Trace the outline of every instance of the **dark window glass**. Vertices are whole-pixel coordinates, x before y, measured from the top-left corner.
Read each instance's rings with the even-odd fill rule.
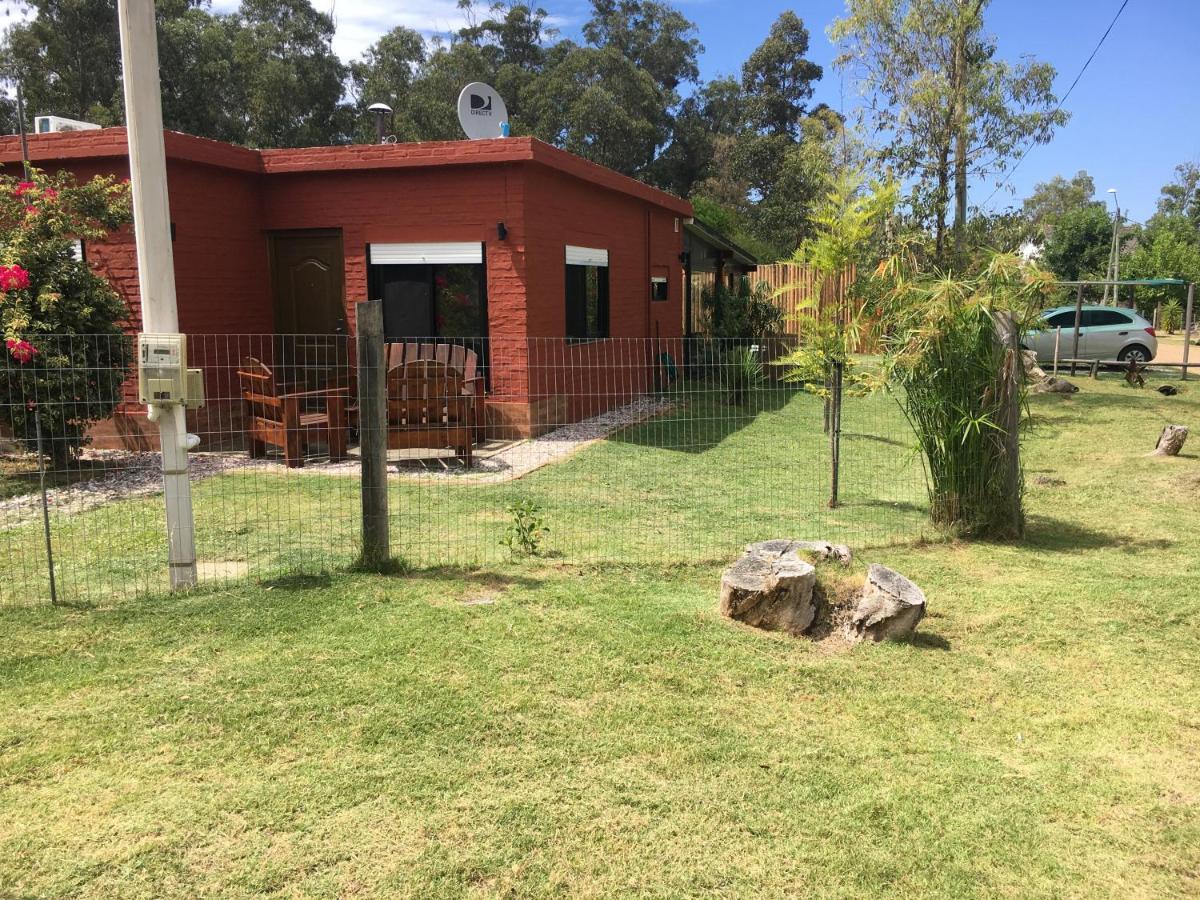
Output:
[[[608,303],[609,285],[608,266],[566,265],[566,337],[576,340],[594,340],[608,337],[609,325]]]
[[[422,337],[472,338],[487,336],[487,325],[483,266],[478,264],[436,264],[432,265],[377,265],[371,267],[371,276],[374,283],[372,294],[383,301],[385,338],[390,341]]]
[[[432,299],[431,266],[412,265],[375,267],[382,270],[379,296],[383,303],[385,337],[389,340],[407,337],[425,337],[434,335]]]
[[[1131,324],[1131,319],[1126,315],[1114,310],[1092,310],[1088,324],[1093,327],[1104,326],[1122,326]]]
[[[651,281],[651,296],[653,301],[666,301],[668,298],[668,282],[664,280]]]
[[[1074,311],[1057,313],[1046,320],[1048,327],[1053,328],[1061,327],[1064,328],[1074,328],[1075,315]],[[1081,327],[1083,323],[1081,320]]]

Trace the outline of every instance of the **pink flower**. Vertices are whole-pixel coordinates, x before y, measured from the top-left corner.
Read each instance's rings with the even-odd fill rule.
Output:
[[[443,276],[435,276],[435,286],[438,288],[446,288],[448,285],[448,280]]]
[[[38,212],[38,208],[33,205],[26,205],[25,210],[26,214],[30,215],[34,215]]]
[[[0,291],[21,290],[29,287],[30,282],[29,273],[20,266],[15,264],[10,266],[0,266]]]
[[[24,364],[29,362],[36,356],[38,351],[33,345],[26,341],[22,340],[8,340],[5,345],[13,358],[18,362]]]
[[[48,188],[43,191],[42,196],[43,200],[48,201],[53,201],[57,199],[58,193],[54,188]]]
[[[19,197],[36,188],[36,183],[28,181],[24,181],[19,183],[13,191],[14,195]]]

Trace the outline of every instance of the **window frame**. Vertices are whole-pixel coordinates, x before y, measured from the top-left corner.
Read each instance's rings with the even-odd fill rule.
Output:
[[[569,344],[582,344],[608,340],[611,336],[611,267],[608,249],[578,247],[566,245],[564,255],[564,308],[565,314],[564,337]],[[589,270],[595,270],[597,290],[596,302],[597,312],[597,326],[594,333],[589,329],[587,285]],[[604,264],[572,261],[573,254],[578,259],[582,257],[598,260],[603,256]],[[582,323],[581,333],[573,333],[578,323]],[[577,297],[573,294],[581,290],[581,294]]]
[[[368,254],[368,297],[383,302],[383,288],[387,271],[392,268],[426,268],[428,273],[429,295],[429,320],[432,325],[432,333],[423,335],[401,336],[388,336],[386,329],[386,305],[384,309],[385,329],[385,340],[395,342],[416,339],[435,338],[449,342],[480,340],[486,345],[490,334],[490,323],[488,301],[488,271],[485,245],[482,262],[395,263],[391,262],[373,262]],[[479,311],[482,334],[466,336],[448,336],[439,334],[437,326],[437,291],[436,280],[438,267],[452,265],[462,265],[479,266]]]

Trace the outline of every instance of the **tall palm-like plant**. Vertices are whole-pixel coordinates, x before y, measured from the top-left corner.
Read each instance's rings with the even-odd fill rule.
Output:
[[[894,391],[916,437],[926,469],[932,521],[967,537],[1019,537],[1024,529],[1018,435],[1025,409],[1025,377],[1018,336],[1034,324],[1042,297],[1054,291],[1053,277],[1009,254],[995,255],[980,274],[965,278],[916,271],[909,260],[894,257],[881,263],[876,276],[887,285],[878,307],[885,349],[881,377]]]

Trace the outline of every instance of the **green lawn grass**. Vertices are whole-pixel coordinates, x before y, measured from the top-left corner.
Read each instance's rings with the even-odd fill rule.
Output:
[[[777,387],[758,392],[742,405],[730,405],[722,394],[690,384],[677,392],[669,412],[519,479],[490,484],[469,484],[433,477],[390,479],[391,540],[394,553],[414,566],[502,564],[509,554],[500,541],[511,518],[505,508],[523,498],[539,504],[550,530],[545,549],[553,558],[574,562],[612,561],[663,564],[720,562],[747,542],[786,533],[817,533],[862,544],[911,539],[925,528],[923,475],[911,451],[912,437],[895,402],[885,394],[846,400],[840,497],[843,505],[830,510],[830,450],[821,423],[821,400],[810,393]],[[345,569],[357,558],[361,500],[357,479],[273,466],[207,478],[193,486],[198,556],[205,572],[248,572],[258,577]],[[51,515],[60,593],[69,600],[94,602],[163,587],[165,580],[162,499],[157,496],[109,504],[83,513]],[[19,528],[0,529],[0,604],[43,603],[48,590],[41,519],[35,517]]]
[[[735,627],[715,615],[719,547],[737,542],[760,501],[739,482],[746,513],[721,517],[728,503],[682,484],[702,510],[665,506],[655,522],[644,507],[600,502],[587,491],[607,471],[614,490],[662,488],[651,469],[674,457],[632,439],[605,442],[528,480],[549,501],[552,527],[569,508],[623,532],[650,524],[680,537],[703,526],[701,562],[583,562],[560,558],[417,571],[409,576],[317,575],[74,608],[0,610],[0,895],[94,897],[627,895],[1166,897],[1200,893],[1200,461],[1146,457],[1166,421],[1200,427],[1200,392],[1169,398],[1104,379],[1073,396],[1033,398],[1035,428],[1025,444],[1030,532],[1023,544],[920,543],[877,547],[864,557],[896,566],[926,588],[931,610],[914,642],[830,653],[805,641]],[[763,447],[787,404],[693,454],[704,478],[719,484],[760,427]],[[262,538],[249,526],[202,536],[201,544],[230,555]],[[914,526],[905,477],[884,509],[896,528]],[[812,522],[868,531],[867,503]],[[342,491],[309,477],[314,508],[329,508]],[[589,552],[634,539],[587,536],[570,537]],[[748,460],[759,476],[795,461],[790,445],[774,465]],[[430,503],[465,503],[447,486]],[[781,517],[768,522],[774,536],[793,533]],[[586,486],[569,501],[572,467]]]

